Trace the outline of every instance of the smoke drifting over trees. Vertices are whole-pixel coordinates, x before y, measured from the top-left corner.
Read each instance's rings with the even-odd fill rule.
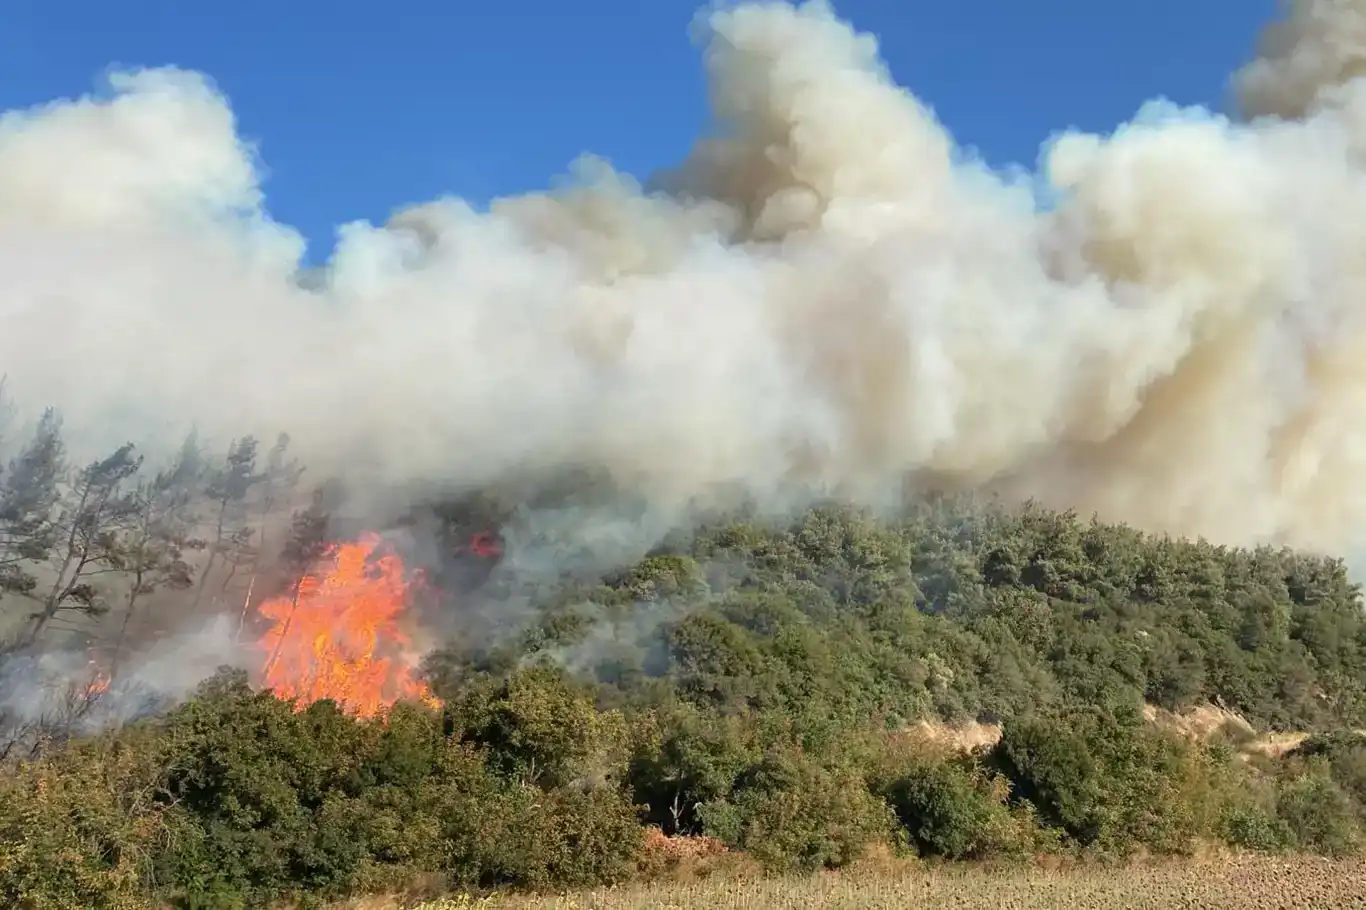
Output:
[[[482,213],[453,198],[402,210],[386,225],[348,224],[325,272],[301,277],[301,238],[266,215],[253,148],[237,133],[229,104],[202,75],[167,68],[114,75],[100,94],[7,114],[0,121],[0,357],[11,402],[2,577],[7,592],[40,603],[20,637],[31,641],[58,617],[110,610],[90,573],[133,572],[128,614],[150,588],[187,585],[195,609],[255,576],[266,520],[293,508],[270,491],[294,469],[277,459],[267,484],[241,471],[283,429],[316,476],[342,478],[355,509],[386,516],[414,498],[499,488],[521,507],[511,546],[573,530],[577,546],[602,562],[635,557],[701,512],[745,505],[786,512],[826,496],[879,506],[917,489],[967,487],[1078,509],[1157,531],[1354,552],[1366,512],[1361,310],[1366,92],[1359,79],[1366,4],[1296,2],[1235,80],[1241,119],[1154,102],[1109,137],[1066,134],[1049,141],[1038,177],[1053,203],[1041,207],[1029,187],[965,160],[931,112],[885,73],[875,45],[821,4],[750,3],[709,13],[697,23],[717,127],[646,190],[598,160],[580,162],[572,188],[498,200]],[[231,446],[189,519],[184,458]],[[601,481],[543,509],[526,503],[576,471]],[[524,545],[524,566],[562,560]]]
[[[268,533],[286,521],[302,471],[286,458],[288,439],[283,436],[267,457],[258,461],[256,441],[250,437],[232,443],[225,457],[209,458],[193,434],[164,466],[150,467],[130,442],[81,466],[69,457],[61,419],[49,409],[0,475],[0,745],[5,754],[35,730],[78,732],[143,713],[185,693],[218,663],[238,661],[250,652],[243,628],[254,585],[279,584],[271,570],[282,542],[267,550]]]
[[[0,763],[0,893],[14,903],[226,905],[358,893],[429,875],[453,886],[563,886],[616,881],[648,869],[639,822],[722,841],[776,870],[846,865],[876,843],[958,860],[1080,849],[1188,853],[1201,843],[1345,853],[1366,841],[1366,612],[1348,567],[1366,523],[1366,226],[1366,2],[1294,2],[1235,81],[1237,117],[1154,102],[1109,137],[1066,134],[1050,140],[1035,188],[968,162],[918,99],[889,81],[875,46],[820,4],[752,2],[709,13],[698,23],[717,125],[684,160],[643,187],[589,158],[571,189],[498,200],[482,212],[450,198],[398,212],[387,225],[348,224],[326,270],[303,271],[300,237],[267,217],[253,152],[207,79],[172,69],[116,74],[100,95],[0,117]],[[972,755],[922,752],[905,737],[926,721],[995,731]],[[1266,729],[1319,733],[1283,758],[1254,754],[1249,738]],[[1162,728],[1204,710],[1219,721],[1205,739]]]
[[[192,424],[214,443],[289,430],[307,463],[382,498],[415,483],[472,489],[587,466],[649,505],[637,535],[651,537],[695,506],[726,506],[743,499],[782,509],[826,493],[876,504],[911,486],[984,485],[1155,529],[1225,540],[1350,548],[1365,514],[1361,300],[1366,96],[1354,75],[1363,57],[1361,3],[1299,2],[1236,81],[1244,119],[1154,102],[1109,137],[1067,134],[1049,141],[1038,176],[1056,202],[1043,211],[1027,186],[965,161],[940,123],[881,68],[874,44],[820,4],[751,3],[708,14],[698,27],[718,127],[646,192],[599,161],[582,163],[572,189],[498,200],[484,213],[450,198],[401,212],[387,225],[347,224],[326,274],[299,281],[300,237],[266,216],[256,161],[225,100],[201,75],[169,69],[116,74],[99,95],[8,114],[0,127],[0,266],[5,324],[0,357],[20,407],[58,406],[81,461],[128,439],[172,449]]]

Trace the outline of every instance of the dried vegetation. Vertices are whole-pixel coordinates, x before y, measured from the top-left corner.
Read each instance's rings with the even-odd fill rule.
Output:
[[[452,910],[481,907],[491,910],[688,910],[702,908],[761,910],[870,910],[930,907],[952,910],[1012,910],[1055,908],[1110,910],[1158,908],[1250,908],[1314,908],[1318,910],[1366,906],[1366,859],[1336,861],[1310,857],[1240,856],[1183,861],[1169,861],[1125,866],[1060,869],[1031,868],[993,871],[961,867],[868,874],[858,869],[809,877],[764,879],[724,876],[556,896],[504,896],[483,899],[463,896],[423,903],[419,910]]]

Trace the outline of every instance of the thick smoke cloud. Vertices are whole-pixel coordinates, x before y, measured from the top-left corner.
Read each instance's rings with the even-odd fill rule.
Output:
[[[1366,220],[1366,79],[1366,1],[1295,3],[1257,60],[1236,76],[1244,120],[1153,102],[1111,136],[1063,134],[1047,145],[1035,184],[997,176],[965,158],[926,107],[888,78],[872,38],[857,33],[821,4],[750,3],[709,13],[698,23],[718,129],[646,191],[596,159],[581,162],[571,189],[499,200],[483,213],[451,198],[401,212],[385,227],[349,224],[322,279],[299,281],[300,238],[266,216],[252,149],[237,135],[228,103],[199,75],[168,69],[117,75],[104,95],[7,115],[0,123],[0,356],[17,402],[53,402],[92,446],[132,435],[172,442],[194,421],[209,436],[288,429],[310,461],[372,488],[418,482],[473,487],[581,467],[609,472],[616,487],[646,503],[658,531],[692,508],[747,500],[778,509],[827,493],[876,504],[917,485],[988,487],[1162,530],[1239,543],[1265,540],[1350,549],[1366,516]]]

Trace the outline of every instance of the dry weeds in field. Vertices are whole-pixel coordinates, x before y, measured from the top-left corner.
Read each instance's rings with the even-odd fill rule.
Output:
[[[690,910],[697,908],[724,910],[885,910],[926,907],[954,910],[1022,910],[1026,908],[1084,910],[1211,908],[1262,910],[1331,910],[1366,906],[1366,859],[1332,861],[1303,857],[1241,857],[1216,860],[1173,862],[1114,869],[1093,867],[1069,871],[1049,871],[1035,868],[1005,872],[952,868],[895,875],[828,874],[804,879],[737,880],[720,878],[545,897],[449,898],[420,905],[420,910]]]

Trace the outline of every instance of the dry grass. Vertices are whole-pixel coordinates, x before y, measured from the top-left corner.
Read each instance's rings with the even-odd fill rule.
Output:
[[[1245,759],[1254,756],[1269,758],[1280,758],[1303,743],[1309,736],[1307,732],[1277,731],[1257,732],[1247,720],[1235,712],[1211,705],[1199,706],[1178,715],[1151,705],[1146,705],[1143,712],[1150,723],[1175,732],[1194,741],[1207,742],[1220,733],[1231,735],[1239,745],[1239,751]],[[1366,734],[1366,730],[1357,731]]]
[[[1220,732],[1232,733],[1241,743],[1241,750],[1246,755],[1260,755],[1273,758],[1280,757],[1303,742],[1309,734],[1301,732],[1257,732],[1241,715],[1227,709],[1209,705],[1198,706],[1179,714],[1146,704],[1143,713],[1149,722],[1161,728],[1172,731],[1193,741],[1207,742]],[[1003,734],[1000,725],[973,723],[950,725],[935,721],[923,720],[903,732],[930,744],[963,752],[994,745]]]
[[[1245,718],[1229,709],[1210,705],[1197,706],[1181,713],[1174,713],[1150,704],[1144,706],[1144,715],[1149,723],[1196,742],[1208,742],[1221,733],[1234,737],[1244,760],[1254,756],[1278,759],[1299,745],[1310,736],[1306,732],[1283,731],[1257,732]],[[902,730],[900,734],[943,749],[964,752],[995,745],[1003,735],[1001,725],[973,722],[951,725],[936,721],[923,720]]]
[[[1244,857],[1153,863],[1120,868],[1090,867],[1063,871],[1038,868],[997,871],[961,867],[880,873],[830,873],[807,878],[759,879],[718,876],[686,882],[669,882],[556,896],[453,897],[417,905],[422,910],[689,910],[696,908],[772,910],[886,910],[923,907],[965,910],[1016,910],[1020,908],[1068,908],[1072,910],[1124,910],[1128,908],[1246,908],[1258,910],[1366,907],[1366,857],[1338,862],[1307,857]],[[393,910],[404,905],[394,901],[347,904],[348,910]]]
[[[965,724],[951,725],[926,720],[922,720],[907,731],[929,744],[964,752],[969,752],[975,749],[994,746],[1002,738],[1002,727],[997,724],[985,724],[973,721]]]

